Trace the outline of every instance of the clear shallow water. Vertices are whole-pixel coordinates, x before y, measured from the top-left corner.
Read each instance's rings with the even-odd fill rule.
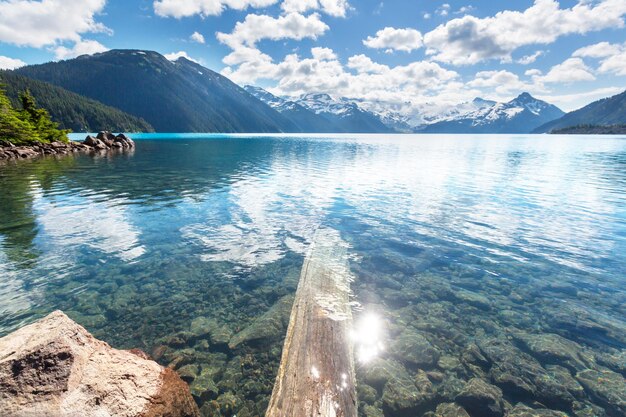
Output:
[[[415,136],[259,137],[208,135],[138,135],[135,154],[73,157],[22,162],[0,166],[0,336],[59,308],[99,337],[120,348],[140,347],[178,370],[189,383],[205,415],[262,415],[273,386],[290,307],[306,250],[319,225],[336,229],[350,246],[356,324],[369,319],[364,328],[379,327],[380,352],[358,364],[359,406],[361,415],[422,415],[453,401],[472,377],[500,387],[509,414],[525,406],[558,410],[573,416],[618,416],[625,410],[626,332],[626,137],[494,136]]]

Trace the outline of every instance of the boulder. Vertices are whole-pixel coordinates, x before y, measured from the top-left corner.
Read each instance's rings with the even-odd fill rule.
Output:
[[[577,373],[576,378],[589,394],[591,398],[598,402],[602,406],[617,416],[626,416],[626,381],[623,376],[607,369],[599,370],[594,370],[588,369]]]
[[[435,417],[470,417],[466,410],[457,404],[451,403],[443,403],[438,405],[435,412]]]
[[[502,391],[498,387],[494,386],[479,378],[472,378],[465,386],[456,398],[456,403],[459,404],[472,415],[488,417],[498,417],[502,416],[504,412],[503,397]]]
[[[567,417],[567,414],[561,411],[557,411],[543,408],[531,408],[523,404],[518,404],[506,414],[506,417]]]
[[[199,411],[186,385],[173,370],[162,367],[139,351],[125,351],[113,349],[106,343],[96,339],[82,327],[67,317],[64,313],[57,311],[38,321],[0,339],[0,409],[3,417],[50,416],[88,416],[153,417],[159,416],[178,417],[199,417]]]
[[[407,329],[400,335],[392,346],[392,351],[397,358],[419,368],[430,368],[434,366],[439,359],[440,355],[439,351],[420,333],[411,329]]]

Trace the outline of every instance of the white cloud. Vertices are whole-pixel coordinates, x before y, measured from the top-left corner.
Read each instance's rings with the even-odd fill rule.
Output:
[[[81,34],[90,32],[94,33],[99,32],[110,33],[109,29],[95,20],[95,16],[103,10],[107,0],[45,0],[41,1],[21,0],[0,1],[0,41],[21,46],[41,47],[55,44],[65,41],[81,42]]]
[[[620,53],[609,57],[603,60],[598,70],[601,73],[612,73],[616,75],[622,76],[626,76],[626,47]]]
[[[604,74],[614,74],[620,76],[626,75],[626,43],[622,44],[612,44],[608,42],[601,42],[596,44],[590,45],[576,50],[573,54],[574,57],[583,57],[596,58],[600,59],[600,64],[598,68],[598,72]]]
[[[349,58],[347,66],[348,68],[353,69],[359,73],[383,73],[389,70],[388,66],[373,62],[372,59],[365,55],[361,54],[360,55],[356,55]]]
[[[203,17],[220,15],[225,9],[229,8],[237,10],[244,10],[248,8],[262,8],[270,6],[278,2],[278,0],[155,0],[153,4],[154,10],[157,15],[164,17],[170,17],[179,18],[199,15]]]
[[[68,48],[63,46],[56,47],[54,50],[56,60],[62,60],[74,58],[78,56],[85,55],[91,55],[97,53],[105,52],[110,49],[96,41],[92,40],[80,40],[76,42],[72,48]]]
[[[532,54],[524,56],[516,61],[518,63],[524,65],[528,65],[533,63],[541,56],[545,54],[545,52],[540,50]]]
[[[205,39],[203,35],[196,31],[190,37],[191,40],[198,43],[203,44],[205,43]]]
[[[284,0],[280,7],[287,13],[303,13],[310,10],[319,10],[329,15],[336,17],[345,17],[350,7],[347,0]]]
[[[604,58],[616,55],[622,51],[623,46],[616,44],[612,44],[608,42],[601,42],[596,44],[595,44],[584,47],[577,50],[573,53],[573,57],[583,57],[600,58]]]
[[[232,33],[228,34],[219,32],[217,35],[218,40],[235,50],[240,47],[245,45],[249,47],[253,46],[259,41],[265,39],[277,40],[286,39],[290,39],[301,40],[305,38],[317,39],[317,37],[325,33],[329,28],[325,23],[321,21],[319,14],[314,13],[306,17],[298,13],[291,13],[277,18],[266,15],[259,15],[251,14],[247,15],[244,21],[237,23]]]
[[[398,29],[390,27],[386,27],[383,29],[378,31],[374,37],[370,36],[362,43],[369,48],[382,49],[387,49],[410,52],[423,46],[422,35],[418,30],[408,28],[404,29]]]
[[[581,81],[591,81],[595,80],[595,76],[592,73],[590,68],[586,65],[582,59],[578,58],[569,58],[560,64],[553,66],[545,76],[536,77],[537,80],[545,83],[569,83]]]
[[[332,49],[328,48],[319,47],[315,47],[311,49],[312,57],[317,60],[322,61],[327,61],[336,60],[337,56]]]
[[[0,69],[7,70],[11,70],[27,65],[25,62],[19,59],[16,59],[4,56],[0,56]]]
[[[200,64],[201,63],[197,60],[189,56],[187,52],[183,51],[179,51],[179,52],[170,53],[163,56],[170,61],[175,61],[179,59],[180,58],[184,58],[190,61]]]
[[[436,11],[437,14],[443,17],[448,16],[449,13],[451,8],[450,4],[444,3],[443,5],[439,7]]]
[[[535,0],[534,5],[522,12],[506,10],[498,13],[492,17],[480,18],[468,15],[460,18],[450,20],[424,35],[424,42],[428,48],[427,52],[437,60],[458,65],[473,64],[488,59],[510,60],[511,53],[521,46],[536,44],[549,44],[561,36],[574,33],[583,34],[593,31],[624,26],[623,16],[626,12],[626,0],[603,0],[598,2],[582,1],[568,9],[561,9],[557,0]]]
[[[499,71],[484,71],[478,72],[473,80],[467,83],[467,86],[474,88],[486,88],[493,89],[497,94],[503,95],[512,92],[519,92],[519,91],[531,89],[531,87],[520,80],[518,75],[505,70],[501,70]]]

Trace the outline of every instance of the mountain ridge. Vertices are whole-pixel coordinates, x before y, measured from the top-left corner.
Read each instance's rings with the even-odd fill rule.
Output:
[[[532,133],[546,133],[555,130],[570,128],[583,125],[606,126],[622,125],[626,124],[626,91],[616,95],[598,100],[587,105],[577,110],[570,112],[559,118],[542,125],[536,128]]]
[[[145,119],[157,130],[163,132],[222,132],[226,133],[247,132],[272,133],[294,131],[296,127],[278,113],[223,76],[184,58],[172,62],[157,52],[136,50],[112,50],[107,52],[91,55],[85,55],[70,60],[23,67],[15,71],[20,74],[54,84]]]

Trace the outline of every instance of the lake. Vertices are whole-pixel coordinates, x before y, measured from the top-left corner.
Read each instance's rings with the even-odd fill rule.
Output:
[[[336,230],[348,247],[355,332],[359,410],[360,416],[415,416],[454,409],[454,398],[470,398],[477,383],[493,384],[503,409],[523,412],[527,407],[557,410],[572,416],[619,416],[626,410],[626,137],[495,135],[299,136],[135,135],[137,146],[133,153],[18,161],[0,166],[0,337],[59,308],[98,337],[118,348],[142,348],[162,364],[174,367],[189,384],[205,416],[262,416],[274,384],[291,305],[306,251],[319,227]]]

